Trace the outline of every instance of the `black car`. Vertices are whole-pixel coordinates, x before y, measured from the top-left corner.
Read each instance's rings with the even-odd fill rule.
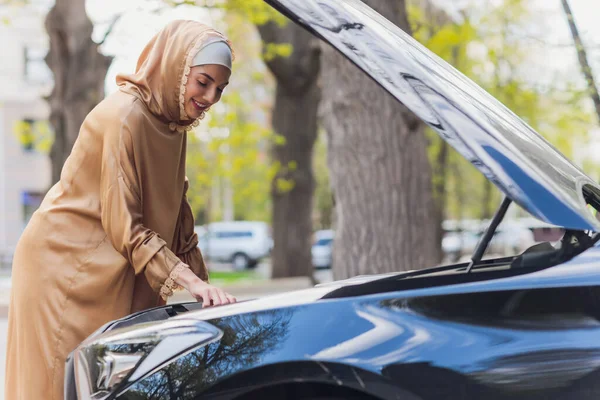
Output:
[[[196,303],[175,304],[142,312],[105,325],[81,344],[67,361],[66,398],[95,399],[306,399],[310,398],[405,399],[599,399],[600,391],[600,247],[596,245],[600,224],[589,208],[600,209],[600,187],[502,104],[387,20],[357,0],[267,0],[272,6],[323,40],[331,44],[435,130],[498,187],[506,196],[469,262],[414,272],[359,277],[299,291],[208,309]],[[559,243],[540,243],[513,257],[482,260],[482,254],[512,201],[538,219],[566,229]]]

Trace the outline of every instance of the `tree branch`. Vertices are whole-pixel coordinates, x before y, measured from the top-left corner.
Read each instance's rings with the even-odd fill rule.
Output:
[[[98,43],[99,46],[103,45],[113,30],[116,24],[121,18],[123,14],[118,14],[118,15],[114,17],[106,31],[104,35],[102,40]]]
[[[591,68],[589,64],[586,52],[580,37],[579,32],[574,20],[573,15],[567,0],[561,0],[563,7],[576,48],[579,62],[581,68],[587,83],[590,94],[595,106],[596,113],[598,118],[598,122],[600,122],[600,97]]]
[[[288,57],[283,57],[279,56],[269,60],[264,61],[280,84],[288,86],[292,85],[291,89],[295,90],[307,87],[307,82],[313,81],[319,72],[320,64],[320,47],[310,34],[294,24],[289,23],[282,27],[274,22],[269,22],[257,27],[264,43],[274,43],[279,44],[288,43],[292,45],[292,54]]]
[[[542,38],[537,37],[532,35],[523,34],[519,34],[518,37],[521,38],[534,41],[547,46],[558,48],[569,48],[575,45],[572,43],[552,43],[548,42]],[[600,50],[600,44],[587,45],[588,50],[591,49],[596,50]]]

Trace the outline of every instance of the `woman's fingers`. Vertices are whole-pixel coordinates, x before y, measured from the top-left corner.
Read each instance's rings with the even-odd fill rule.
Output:
[[[225,293],[226,296],[230,304],[231,303],[235,303],[237,301],[235,297],[227,293]]]
[[[215,306],[221,305],[221,300],[219,294],[219,290],[215,288],[212,288],[209,293],[209,295],[211,299],[211,303],[214,307]]]
[[[211,290],[207,289],[201,292],[203,293],[201,294],[203,301],[203,308],[212,306],[211,305],[211,302],[210,291]]]
[[[221,289],[208,285],[200,289],[199,291],[195,292],[194,296],[198,302],[202,301],[204,307],[216,306],[230,304],[234,303],[237,301],[235,297],[227,293]]]
[[[212,306],[213,305],[212,301],[213,302],[211,294],[210,289],[206,289],[199,292],[194,296],[198,302],[202,302],[203,304],[202,303],[203,308]]]
[[[220,304],[222,305],[229,304],[229,301],[227,297],[225,292],[221,289],[218,289],[217,292],[220,300]]]

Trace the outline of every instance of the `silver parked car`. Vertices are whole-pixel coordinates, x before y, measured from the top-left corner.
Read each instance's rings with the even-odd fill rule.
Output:
[[[314,243],[311,249],[312,263],[315,268],[330,268],[332,264],[332,256],[334,232],[331,230],[323,230],[315,232],[314,238],[315,236]]]
[[[231,262],[235,270],[242,270],[255,267],[261,259],[268,256],[272,247],[272,240],[270,234],[268,223],[257,221],[230,221],[228,222],[217,222],[211,223],[206,227],[197,227],[196,231],[199,236],[199,247],[205,259],[213,261]]]

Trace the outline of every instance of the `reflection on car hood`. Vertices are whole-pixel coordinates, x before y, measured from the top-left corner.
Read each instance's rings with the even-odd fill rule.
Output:
[[[394,275],[400,275],[407,272],[400,273],[396,272],[392,273],[378,274],[357,276],[349,279],[335,281],[318,285],[312,288],[267,296],[252,300],[245,301],[229,305],[204,309],[183,314],[181,317],[173,317],[176,318],[186,318],[193,316],[206,320],[251,312],[255,312],[277,308],[296,306],[311,303],[320,299],[327,294],[342,287],[352,285],[365,283],[388,277]]]
[[[375,288],[373,292],[368,294],[388,296],[397,298],[400,291],[405,297],[416,296],[464,293],[471,293],[558,287],[594,286],[600,284],[600,274],[598,270],[600,255],[600,244],[589,249],[565,263],[549,268],[541,269],[533,272],[495,279],[484,279],[463,283],[457,281],[468,264],[464,263],[445,267],[441,270],[428,269],[358,276],[348,279],[318,285],[312,288],[262,297],[257,299],[224,306],[209,308],[182,314],[181,318],[195,317],[203,320],[207,320],[245,313],[298,306],[313,303],[324,298],[330,301],[335,298],[327,295],[341,288],[356,285],[362,285],[392,277],[398,282],[403,279],[436,277],[444,274],[457,276],[456,282],[442,285],[430,286],[425,279],[418,285],[409,289],[399,289],[384,293]],[[364,299],[364,293],[358,297]]]
[[[463,283],[455,282],[449,284],[430,286],[425,279],[418,285],[409,289],[400,289],[389,292],[381,292],[376,288],[369,294],[377,296],[386,296],[394,298],[398,298],[400,291],[404,297],[431,295],[486,292],[556,287],[570,287],[596,285],[600,284],[600,276],[598,269],[600,254],[600,244],[587,250],[566,263],[556,266],[529,273],[495,279],[484,279]],[[209,320],[242,314],[305,305],[319,301],[337,301],[330,294],[343,287],[366,284],[394,276],[398,281],[417,277],[425,278],[443,275],[453,275],[459,278],[464,273],[458,273],[459,268],[464,271],[467,263],[453,266],[449,266],[440,271],[430,269],[422,270],[358,276],[353,278],[318,285],[312,288],[272,295],[228,305],[187,312],[171,319],[186,318],[196,318],[204,320]],[[357,295],[361,299],[365,299],[364,295]]]
[[[208,308],[196,311],[192,311],[173,318],[172,319],[195,317],[203,320],[207,320],[252,312],[256,312],[278,308],[288,307],[311,303],[320,299],[325,295],[342,286],[333,286],[329,287],[318,287],[272,295],[228,305]]]
[[[265,0],[293,20],[333,46],[364,71],[393,96],[404,104],[477,168],[504,193],[537,218],[556,225],[574,229],[600,231],[600,224],[587,209],[582,190],[591,191],[586,195],[600,200],[598,185],[511,111],[473,82],[423,46],[395,25],[358,0]]]

